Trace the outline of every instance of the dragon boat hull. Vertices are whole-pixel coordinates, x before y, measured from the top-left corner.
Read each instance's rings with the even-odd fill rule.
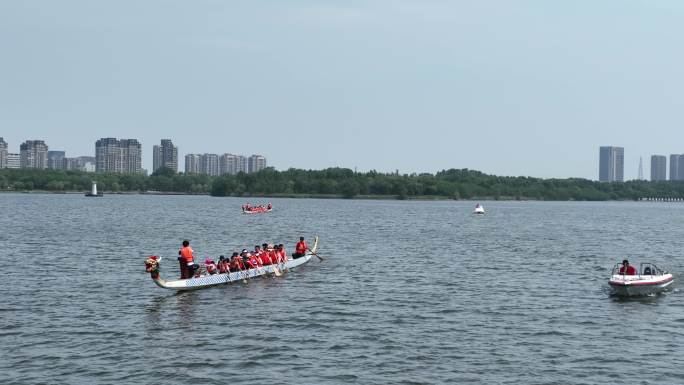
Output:
[[[256,214],[267,213],[272,211],[272,207],[271,209],[259,210],[243,210],[243,214]]]
[[[192,278],[167,281],[162,278],[156,269],[150,272],[153,282],[161,288],[180,291],[193,290],[214,286],[233,283],[276,273],[276,269],[280,272],[300,266],[310,261],[316,251],[318,243],[318,237],[316,237],[312,248],[306,255],[296,259],[291,259],[286,262],[273,265],[268,265],[261,267],[236,272],[208,275]]]

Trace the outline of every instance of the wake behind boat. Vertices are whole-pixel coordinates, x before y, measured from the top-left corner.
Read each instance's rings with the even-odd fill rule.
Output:
[[[611,273],[611,277],[608,282],[615,295],[624,297],[649,295],[658,293],[667,290],[669,286],[673,283],[673,275],[651,263],[641,263],[638,270],[632,266],[626,260],[621,264],[619,263],[614,266]]]
[[[210,275],[208,274],[197,277],[168,281],[161,278],[159,271],[161,258],[154,256],[148,258],[145,262],[146,268],[155,284],[162,288],[181,291],[184,290],[191,290],[213,286],[243,281],[249,279],[271,274],[278,275],[288,270],[302,265],[310,261],[313,256],[317,256],[316,251],[318,243],[318,237],[315,237],[313,246],[304,256],[281,263],[263,266],[234,272]]]

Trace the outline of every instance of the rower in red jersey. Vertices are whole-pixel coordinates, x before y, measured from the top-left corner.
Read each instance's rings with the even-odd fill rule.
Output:
[[[308,250],[308,246],[305,240],[304,241],[304,237],[300,237],[300,241],[296,244],[295,251],[292,255],[294,259],[296,259],[304,256],[305,255],[307,250]]]
[[[287,254],[284,247],[284,244],[280,244],[278,245],[278,249],[277,251],[279,255],[279,259],[281,263],[287,262]]]

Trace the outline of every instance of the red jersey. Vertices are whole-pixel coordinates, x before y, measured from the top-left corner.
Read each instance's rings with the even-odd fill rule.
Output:
[[[244,270],[244,265],[241,257],[237,258],[236,258],[230,262],[230,269],[231,271],[235,271]]]
[[[623,265],[620,269],[619,274],[630,275],[636,275],[636,270],[633,266],[629,265],[628,264],[627,269],[625,273],[625,266]]]
[[[263,266],[259,258],[256,257],[258,256],[253,255],[248,259],[248,263],[251,269],[252,268]]]
[[[296,245],[296,247],[295,252],[299,254],[305,254],[308,248],[308,246],[306,242],[304,241],[299,241]]]

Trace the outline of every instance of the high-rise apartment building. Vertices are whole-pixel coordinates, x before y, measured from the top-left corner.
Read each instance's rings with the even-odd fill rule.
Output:
[[[670,179],[671,181],[682,180],[680,176],[679,167],[679,161],[682,156],[678,154],[671,154],[670,157]]]
[[[177,147],[173,145],[172,141],[169,139],[161,139],[161,145],[157,145],[153,146],[153,172],[163,167],[173,170],[174,172],[178,172],[178,154]]]
[[[0,169],[4,168],[8,167],[7,166],[8,144],[6,143],[2,137],[0,137]]]
[[[118,140],[114,138],[102,138],[96,142],[95,168],[96,172],[130,173],[142,173],[142,165],[141,160],[142,156],[141,145],[136,139],[124,139]]]
[[[624,179],[624,147],[604,146],[600,146],[600,153],[599,176],[599,181],[611,182],[615,181],[622,182]]]
[[[142,161],[141,163],[142,156],[141,143],[136,139],[120,139],[120,145],[122,149],[122,165],[123,173],[142,173]]]
[[[20,145],[20,167],[23,168],[46,169],[48,164],[48,159],[47,155],[48,151],[48,147],[43,140],[28,140]]]
[[[219,160],[219,175],[228,174],[234,175],[237,174],[237,156],[235,155],[226,153],[221,156]]]
[[[200,155],[200,173],[212,176],[219,176],[219,156],[216,154],[205,154]]]
[[[121,152],[119,145],[119,141],[115,138],[102,138],[96,142],[95,154],[96,160],[96,172],[100,173],[111,172],[119,173],[122,172],[121,161],[122,161]]]
[[[666,169],[667,161],[667,157],[662,155],[651,155],[651,181],[665,181],[667,176]]]
[[[262,170],[267,167],[266,166],[266,159],[264,156],[255,154],[251,156],[250,156],[248,160],[248,172],[250,173],[254,173]]]
[[[188,174],[199,174],[200,172],[200,155],[198,154],[187,154],[185,157],[185,173]]]
[[[66,169],[66,164],[65,151],[48,151],[47,155],[48,157],[47,167],[50,169]]]
[[[241,172],[246,173],[248,173],[248,164],[247,159],[246,157],[242,155],[238,155],[236,159],[236,169],[237,173]]]

